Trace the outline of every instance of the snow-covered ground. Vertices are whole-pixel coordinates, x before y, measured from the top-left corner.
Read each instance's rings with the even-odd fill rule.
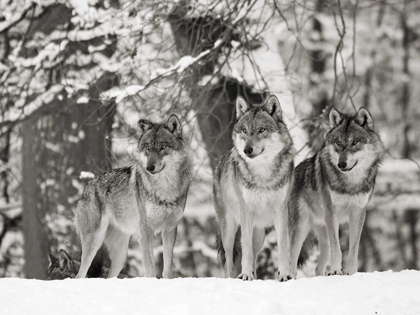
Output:
[[[234,279],[200,278],[194,279],[188,278],[168,280],[144,278],[126,279],[94,279],[51,281],[29,280],[13,278],[0,279],[0,314],[43,314],[158,314],[197,314],[201,315],[210,314],[332,314],[400,314],[420,314],[420,271],[409,270],[396,273],[390,272],[361,273],[351,276],[340,276],[307,278],[281,283],[274,281],[262,281],[244,282]]]

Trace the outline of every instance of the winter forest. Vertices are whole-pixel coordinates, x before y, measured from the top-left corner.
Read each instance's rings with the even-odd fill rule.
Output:
[[[217,258],[215,233],[217,229],[212,195],[214,170],[218,159],[232,148],[232,131],[235,118],[235,99],[239,94],[251,102],[261,102],[274,92],[280,101],[296,150],[296,165],[319,150],[329,126],[328,113],[333,106],[343,112],[354,113],[362,106],[369,110],[375,123],[375,129],[385,145],[386,153],[378,174],[374,194],[369,204],[360,243],[359,272],[413,269],[420,269],[420,144],[420,1],[414,0],[155,0],[0,0],[0,277],[12,277],[44,279],[49,265],[48,254],[64,249],[75,258],[80,258],[80,244],[73,226],[74,210],[86,184],[96,175],[108,170],[133,164],[138,137],[138,121],[141,117],[161,122],[171,113],[177,113],[183,126],[183,131],[194,157],[194,174],[174,250],[174,277],[223,277],[223,270]],[[257,275],[259,279],[274,279],[277,271],[277,240],[273,228],[267,228],[264,247],[258,259]],[[143,276],[142,260],[137,237],[131,237],[124,273],[134,276]],[[154,252],[158,277],[162,275],[163,253],[160,237],[154,237]],[[317,249],[301,272],[300,277],[313,277]],[[348,246],[348,228],[344,225],[340,235],[344,257]]]

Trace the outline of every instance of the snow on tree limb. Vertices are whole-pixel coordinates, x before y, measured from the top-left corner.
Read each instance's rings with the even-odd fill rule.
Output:
[[[27,1],[22,12],[17,13],[13,12],[8,12],[11,13],[4,16],[8,17],[5,21],[1,22],[0,23],[0,33],[2,33],[6,31],[18,23],[25,18],[26,14],[36,5],[31,1]]]
[[[30,58],[18,58],[14,59],[12,56],[8,59],[11,59],[16,67],[24,67],[26,68],[34,66],[40,66],[42,62],[47,61],[52,61],[64,50],[68,43],[68,40],[64,40],[58,44],[52,42],[47,45],[44,49],[40,51],[36,57]]]
[[[119,103],[126,98],[137,94],[145,89],[145,87],[144,86],[136,85],[130,85],[132,86],[121,87],[123,88],[119,87],[114,88],[102,93],[101,96],[102,101],[110,100],[111,99],[115,98],[115,102],[118,104]]]
[[[158,77],[164,78],[173,74],[176,73],[180,74],[185,70],[204,57],[208,55],[212,51],[217,49],[222,46],[223,41],[222,39],[218,39],[214,44],[213,48],[204,51],[197,56],[195,57],[189,56],[185,56],[180,59],[175,65],[169,68],[165,69],[158,69],[151,74],[151,80],[152,80]]]
[[[64,86],[57,84],[38,96],[33,101],[26,105],[20,108],[13,108],[8,111],[5,116],[0,116],[0,126],[14,123],[22,121],[28,117],[43,106],[53,101],[57,94],[58,94],[64,90]]]

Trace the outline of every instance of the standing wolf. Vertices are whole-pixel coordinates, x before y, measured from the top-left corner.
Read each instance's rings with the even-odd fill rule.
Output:
[[[138,122],[141,134],[136,152],[138,161],[132,166],[113,170],[105,173],[92,180],[87,186],[77,207],[75,215],[75,227],[81,241],[82,249],[81,265],[76,278],[84,278],[98,249],[104,244],[109,252],[111,265],[108,277],[116,277],[123,267],[126,257],[130,235],[138,233],[141,246],[145,276],[150,277],[156,276],[152,242],[155,231],[162,230],[164,264],[163,278],[172,278],[172,260],[178,222],[181,218],[184,210],[191,176],[192,164],[188,149],[182,137],[182,128],[177,115],[171,115],[165,123],[154,123],[143,119]]]
[[[225,271],[226,277],[235,277],[234,258],[234,250],[236,253],[238,239],[236,235],[240,224],[241,230],[242,264],[242,271],[238,277],[243,280],[251,280],[255,279],[256,261],[257,257],[262,248],[265,235],[265,227],[274,223],[277,235],[278,245],[278,275],[280,281],[286,281],[291,278],[288,247],[288,219],[287,202],[293,174],[293,161],[294,153],[292,140],[287,128],[282,119],[282,113],[277,96],[271,95],[265,103],[257,105],[250,105],[242,97],[238,97],[236,103],[236,112],[237,120],[234,127],[233,136],[234,147],[230,152],[221,158],[215,171],[214,180],[214,201],[220,229],[221,242],[219,242],[219,254],[226,259]]]
[[[331,268],[328,275],[342,275],[342,255],[339,242],[339,223],[349,220],[349,253],[345,273],[350,274],[357,272],[357,264],[359,243],[366,212],[365,208],[371,198],[374,188],[376,175],[384,153],[384,148],[379,136],[375,133],[372,119],[370,114],[365,108],[360,108],[356,115],[352,116],[341,113],[333,108],[329,114],[331,130],[327,133],[322,149],[312,157],[299,164],[295,170],[295,180],[290,201],[289,214],[289,223],[292,273],[296,276],[298,257],[306,237],[311,230],[317,234],[320,252],[320,256],[316,271],[316,275],[325,275],[327,265],[329,261]]]

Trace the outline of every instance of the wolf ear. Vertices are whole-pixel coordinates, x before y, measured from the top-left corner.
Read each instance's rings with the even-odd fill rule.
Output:
[[[55,256],[50,253],[48,253],[48,258],[50,266],[57,262],[58,260]]]
[[[332,108],[329,115],[330,127],[331,129],[336,127],[341,124],[341,123],[343,120],[343,116],[339,111],[334,108]]]
[[[264,108],[267,112],[270,115],[279,120],[282,120],[282,112],[281,108],[280,103],[276,95],[272,94],[267,100],[264,106]]]
[[[147,130],[151,129],[154,125],[151,121],[145,119],[141,119],[138,121],[138,125],[140,129],[140,134],[143,135]]]
[[[72,259],[65,250],[61,249],[60,248],[58,258],[59,262],[59,266],[61,271],[67,270],[71,268],[73,261]]]
[[[174,134],[177,137],[182,138],[182,127],[179,119],[176,114],[172,114],[168,119],[166,122],[166,126],[170,132]]]
[[[369,112],[365,108],[361,107],[356,115],[355,121],[361,126],[364,127],[368,127],[368,128],[373,130],[374,128],[373,121],[371,116]]]
[[[239,95],[236,100],[236,116],[238,120],[250,107],[250,106],[247,102],[243,97]]]

